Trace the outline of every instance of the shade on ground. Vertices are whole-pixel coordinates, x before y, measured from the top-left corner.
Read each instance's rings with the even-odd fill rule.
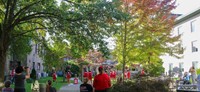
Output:
[[[78,84],[75,84],[71,83],[60,88],[61,89],[57,92],[80,92],[80,84],[82,84],[82,83],[78,78]],[[74,78],[69,79],[72,80],[74,80]]]

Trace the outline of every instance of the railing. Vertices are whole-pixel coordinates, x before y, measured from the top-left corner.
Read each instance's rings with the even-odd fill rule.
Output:
[[[189,91],[193,92],[200,92],[200,91],[198,91],[198,88],[196,84],[185,84],[181,85],[178,85],[177,90],[177,92],[185,92],[183,91],[191,92]]]

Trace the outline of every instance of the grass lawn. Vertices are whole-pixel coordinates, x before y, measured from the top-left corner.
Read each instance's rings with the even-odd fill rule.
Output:
[[[63,86],[69,84],[67,82],[63,82],[63,77],[58,77],[57,80],[57,82],[53,82],[52,86],[53,84],[53,88],[54,86],[57,90],[57,91]],[[52,80],[52,77],[44,77],[46,78],[42,78],[37,81],[40,83],[44,83],[46,85],[48,80]],[[32,92],[31,89],[31,83],[27,83],[25,84],[26,88],[26,92]],[[14,88],[14,85],[11,85],[12,88]],[[72,84],[72,81],[71,82]]]

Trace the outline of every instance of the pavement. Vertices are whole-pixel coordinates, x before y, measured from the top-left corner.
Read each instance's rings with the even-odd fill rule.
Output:
[[[60,88],[61,89],[57,92],[80,92],[80,86],[82,83],[80,79],[78,79],[78,84],[71,83],[64,86]],[[74,78],[69,79],[72,80],[74,80]]]

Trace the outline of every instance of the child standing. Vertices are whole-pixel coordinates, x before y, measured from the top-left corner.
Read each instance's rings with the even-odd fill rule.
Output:
[[[11,87],[10,89],[11,81],[6,81],[5,84],[5,88],[2,89],[2,92],[14,92],[14,91]]]
[[[53,78],[53,82],[56,82],[57,76],[55,71],[52,76]]]

